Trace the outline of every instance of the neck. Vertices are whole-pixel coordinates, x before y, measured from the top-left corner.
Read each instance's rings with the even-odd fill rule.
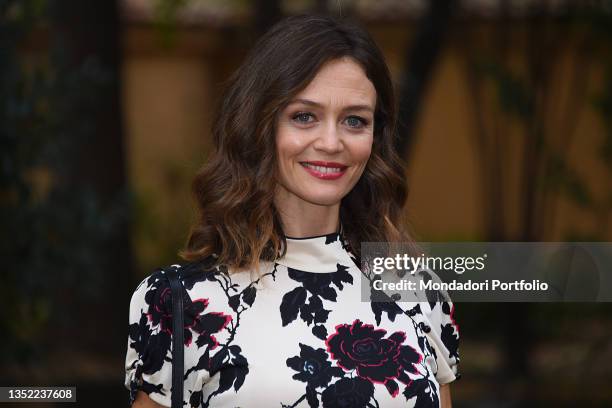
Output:
[[[329,205],[320,205],[307,202],[295,196],[287,197],[281,197],[278,194],[275,200],[275,205],[280,217],[285,235],[289,237],[300,238],[324,235],[333,233],[339,231],[339,215],[340,203]]]

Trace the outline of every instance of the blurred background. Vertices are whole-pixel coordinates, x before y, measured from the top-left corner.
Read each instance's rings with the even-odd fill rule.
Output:
[[[222,85],[260,35],[283,16],[313,12],[354,17],[368,29],[382,49],[394,76],[401,116],[399,151],[406,164],[410,194],[407,209],[419,241],[612,241],[612,1],[515,0],[116,0],[0,0],[0,200],[2,269],[0,275],[0,385],[77,385],[77,407],[127,406],[127,391],[123,387],[129,299],[138,282],[155,268],[181,261],[175,253],[182,247],[195,214],[190,194],[190,180],[209,152],[211,116]],[[458,304],[456,317],[461,329],[461,379],[452,386],[454,407],[612,407],[612,305],[587,303],[546,304]]]

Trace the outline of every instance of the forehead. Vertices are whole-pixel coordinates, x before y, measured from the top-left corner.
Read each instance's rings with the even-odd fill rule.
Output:
[[[306,88],[297,94],[295,98],[302,98],[316,101],[325,104],[348,103],[369,105],[374,109],[376,101],[376,91],[374,86],[365,73],[362,67],[352,59],[348,58],[343,58],[326,62],[319,70],[316,75]]]

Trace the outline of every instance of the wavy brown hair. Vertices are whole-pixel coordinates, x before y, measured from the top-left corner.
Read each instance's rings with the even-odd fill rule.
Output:
[[[310,16],[291,16],[278,23],[259,39],[237,71],[229,78],[212,127],[214,146],[212,154],[196,175],[191,188],[199,209],[198,221],[192,226],[186,246],[179,254],[184,260],[197,261],[214,254],[216,263],[237,269],[258,268],[260,260],[272,261],[283,255],[286,247],[281,220],[273,202],[276,182],[276,161],[275,134],[277,117],[292,98],[309,84],[323,64],[331,60],[348,57],[360,65],[376,89],[377,97],[374,119],[374,138],[371,155],[360,179],[348,195],[341,200],[340,214],[344,235],[353,252],[360,256],[360,242],[373,241],[399,242],[411,241],[402,214],[407,195],[402,166],[394,148],[396,133],[396,103],[389,71],[380,50],[366,31],[353,23],[328,17]]]

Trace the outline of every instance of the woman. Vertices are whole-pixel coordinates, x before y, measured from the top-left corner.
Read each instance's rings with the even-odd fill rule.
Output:
[[[458,329],[452,317],[451,303],[415,303],[405,310],[395,303],[361,302],[360,241],[409,241],[400,217],[407,193],[402,183],[402,169],[394,152],[395,110],[391,79],[380,51],[365,31],[353,25],[325,17],[301,16],[285,19],[265,34],[230,80],[213,128],[215,151],[195,179],[193,189],[201,214],[181,255],[189,263],[179,271],[185,291],[185,366],[184,403],[190,407],[371,407],[450,406],[449,383],[456,378]],[[137,287],[130,304],[130,332],[126,362],[126,382],[134,407],[171,406],[171,305],[165,271],[176,264],[153,272]]]

